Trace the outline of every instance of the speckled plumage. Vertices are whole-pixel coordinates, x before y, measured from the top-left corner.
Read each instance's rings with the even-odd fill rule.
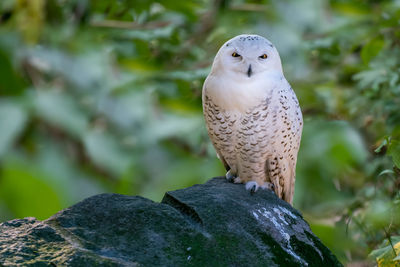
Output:
[[[203,86],[203,110],[209,135],[219,157],[228,171],[227,178],[231,178],[236,183],[245,183],[248,189],[255,186],[255,191],[258,187],[267,188],[272,186],[279,197],[292,204],[294,190],[295,170],[302,130],[302,114],[295,94],[291,87],[284,77],[278,52],[272,44],[265,38],[255,35],[240,35],[230,40],[222,46],[215,57],[212,69]],[[262,58],[264,54],[268,55],[266,59]]]

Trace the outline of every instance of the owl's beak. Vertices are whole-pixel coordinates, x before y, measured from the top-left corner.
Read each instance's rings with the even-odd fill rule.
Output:
[[[252,76],[252,72],[251,63],[248,68],[247,75],[250,79],[251,74]]]

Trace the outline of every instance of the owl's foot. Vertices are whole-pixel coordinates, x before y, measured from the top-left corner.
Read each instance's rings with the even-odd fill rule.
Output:
[[[250,181],[246,183],[245,186],[246,190],[249,190],[251,195],[252,195],[258,190],[259,186],[257,182],[253,181]]]
[[[225,176],[228,181],[228,182],[232,182],[233,184],[235,177],[231,172],[231,170],[228,170]]]
[[[275,190],[275,185],[273,183],[269,182],[264,182],[264,184],[260,187],[263,189],[269,189],[273,191]]]
[[[241,183],[241,179],[235,175],[233,174],[232,173],[230,169],[226,174],[225,176],[228,181],[228,182],[237,183]]]
[[[274,191],[274,187],[275,188],[273,184],[269,182],[265,182],[260,186],[257,182],[253,181],[248,181],[245,186],[246,190],[249,190],[252,195],[259,189],[257,188],[265,189],[269,189],[273,191]]]
[[[233,182],[236,183],[242,183],[242,181],[240,177],[235,177]]]

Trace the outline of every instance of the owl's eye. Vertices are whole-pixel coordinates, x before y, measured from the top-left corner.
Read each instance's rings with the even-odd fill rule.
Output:
[[[258,58],[265,59],[268,57],[267,54],[264,54],[262,55]]]
[[[240,57],[240,55],[238,53],[234,52],[232,53],[232,57]]]

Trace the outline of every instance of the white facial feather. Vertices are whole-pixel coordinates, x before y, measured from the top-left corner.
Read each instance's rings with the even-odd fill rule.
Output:
[[[218,102],[224,109],[233,110],[231,109],[242,111],[253,105],[279,82],[283,76],[281,62],[278,51],[267,39],[257,35],[240,35],[224,43],[218,52],[214,60],[210,74],[207,78],[205,84],[210,84],[209,88],[205,88]],[[268,58],[261,58],[264,54]],[[232,56],[235,52],[237,57]],[[213,90],[213,88],[218,88],[218,90]]]
[[[221,71],[227,74],[235,75],[235,78],[240,73],[247,77],[248,68],[251,64],[252,70],[252,75],[263,74],[268,74],[277,75],[282,74],[282,69],[281,62],[278,51],[276,49],[267,39],[257,35],[240,35],[226,42],[220,49],[215,57],[211,73]],[[235,58],[231,55],[236,52],[239,56]],[[268,58],[261,58],[265,53]]]

